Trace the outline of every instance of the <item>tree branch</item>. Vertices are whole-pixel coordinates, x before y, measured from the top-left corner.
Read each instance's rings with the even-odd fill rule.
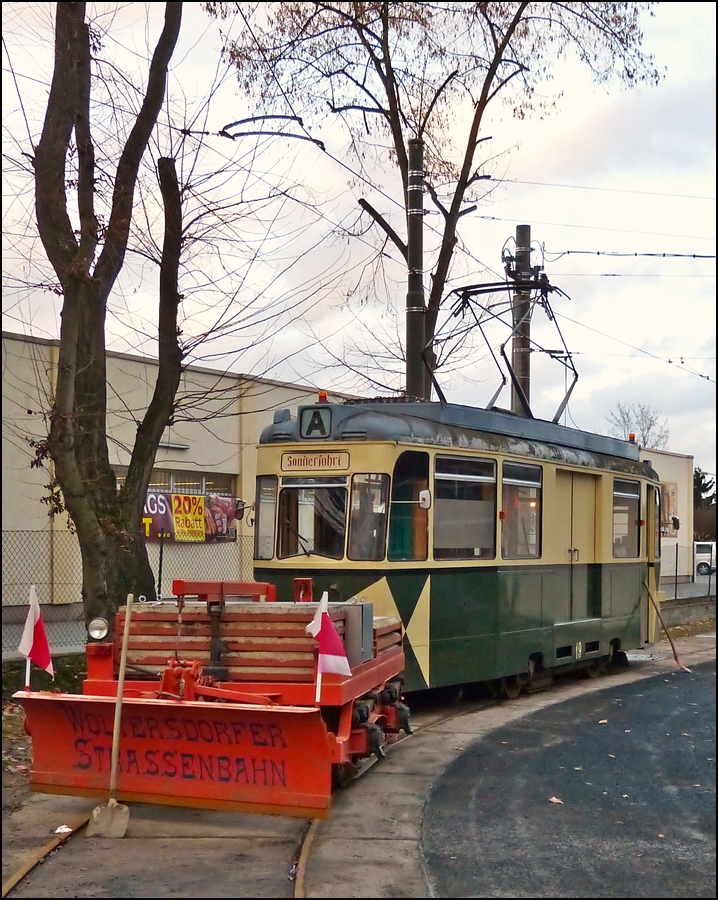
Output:
[[[364,198],[360,198],[358,202],[361,207],[372,216],[374,220],[394,243],[401,253],[405,261],[408,261],[408,249],[406,244],[389,224]]]
[[[435,93],[430,103],[426,113],[420,125],[418,136],[421,137],[423,134],[429,119],[431,113],[440,96],[452,79],[453,80],[459,74],[459,70],[457,69],[450,73]]]
[[[73,37],[84,18],[84,3],[57,3],[56,8],[55,63],[41,139],[36,149],[34,161],[35,172],[36,214],[39,232],[44,248],[61,284],[65,284],[77,250],[77,244],[67,209],[65,178],[66,161],[74,123],[75,111],[74,104],[75,62],[67,48],[74,45]]]
[[[152,399],[138,429],[123,491],[123,503],[132,504],[128,518],[139,526],[144,500],[159,442],[172,413],[174,401],[180,379],[183,355],[178,340],[177,320],[180,297],[178,289],[178,275],[182,245],[182,220],[181,197],[174,158],[158,158],[158,174],[164,205],[164,233],[159,284],[159,347],[158,372]]]
[[[90,39],[88,24],[82,20],[73,36],[74,49],[73,54],[76,61],[76,102],[74,119],[78,158],[78,181],[77,192],[80,223],[80,257],[78,261],[88,272],[93,262],[98,238],[98,225],[94,210],[95,176],[95,155],[90,128],[90,89],[91,81],[90,58]]]
[[[181,21],[182,2],[167,2],[165,10],[165,23],[151,61],[147,88],[141,108],[119,160],[115,180],[111,213],[106,234],[105,245],[95,270],[95,275],[109,291],[121,269],[128,241],[135,187],[139,165],[157,120],[164,98],[168,66],[178,38]]]

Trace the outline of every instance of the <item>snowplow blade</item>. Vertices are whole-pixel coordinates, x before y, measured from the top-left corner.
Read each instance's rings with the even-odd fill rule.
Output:
[[[129,696],[123,700],[117,800],[123,801],[310,817],[326,817],[330,804],[334,737],[329,735],[318,708],[136,698]],[[25,708],[27,728],[33,741],[33,761],[30,777],[31,788],[37,792],[106,798],[109,785],[113,719],[115,698],[107,697],[19,691],[13,697]]]

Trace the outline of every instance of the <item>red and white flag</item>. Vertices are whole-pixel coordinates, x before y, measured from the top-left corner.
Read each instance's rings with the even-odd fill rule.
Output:
[[[351,670],[342,641],[328,612],[328,593],[324,592],[312,621],[306,627],[306,632],[316,638],[319,644],[317,673],[325,672],[344,675],[352,675]]]
[[[47,672],[54,678],[54,672],[50,650],[35,586],[31,585],[30,589],[29,608],[25,625],[18,649],[21,654]]]

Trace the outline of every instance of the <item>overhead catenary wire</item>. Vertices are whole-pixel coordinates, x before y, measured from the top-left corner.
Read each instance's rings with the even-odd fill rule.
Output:
[[[607,192],[640,195],[678,198],[699,200],[716,201],[716,196],[709,196],[685,194],[628,189],[554,183],[550,183],[515,179],[496,178],[489,176],[486,179],[500,183],[524,184],[534,186],[551,187],[602,192]]]
[[[555,262],[564,256],[577,255],[602,256],[634,258],[644,257],[647,258],[677,258],[700,259],[716,259],[716,254],[696,254],[665,252],[632,252],[610,251],[571,250],[557,251],[549,251],[542,244],[541,251],[545,259],[550,262]]]
[[[704,240],[715,240],[715,236],[695,235],[684,235],[672,233],[668,233],[654,232],[630,229],[613,228],[589,225],[591,226],[563,223],[535,221],[532,223],[551,227],[570,228],[597,231],[606,231],[619,233],[638,234],[662,237],[671,237],[683,239]],[[522,219],[507,218],[483,215],[477,215],[473,218],[490,221],[505,222],[515,224],[524,222]]]
[[[646,350],[635,346],[612,335],[608,334],[574,319],[562,313],[559,313],[554,310],[554,315],[564,319],[602,336],[628,347],[636,351],[640,354],[671,365],[675,365],[674,358],[669,358],[661,357]],[[715,383],[715,380],[709,376],[701,373],[685,365],[685,359],[694,357],[684,357],[678,356],[682,370],[685,371],[711,383]]]

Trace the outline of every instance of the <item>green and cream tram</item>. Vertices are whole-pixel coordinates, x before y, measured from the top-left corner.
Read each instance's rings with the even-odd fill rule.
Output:
[[[262,432],[258,453],[255,535],[255,578],[277,584],[277,600],[301,599],[310,587],[316,600],[326,589],[332,602],[361,598],[374,604],[374,615],[399,615],[405,628],[405,691],[482,681],[499,683],[509,696],[532,678],[558,667],[583,665],[594,673],[607,658],[653,641],[654,620],[648,592],[656,596],[660,562],[660,494],[657,473],[641,460],[635,444],[509,413],[434,402],[366,401],[336,404],[321,402],[299,408],[296,419],[286,409],[275,412],[273,424]]]

